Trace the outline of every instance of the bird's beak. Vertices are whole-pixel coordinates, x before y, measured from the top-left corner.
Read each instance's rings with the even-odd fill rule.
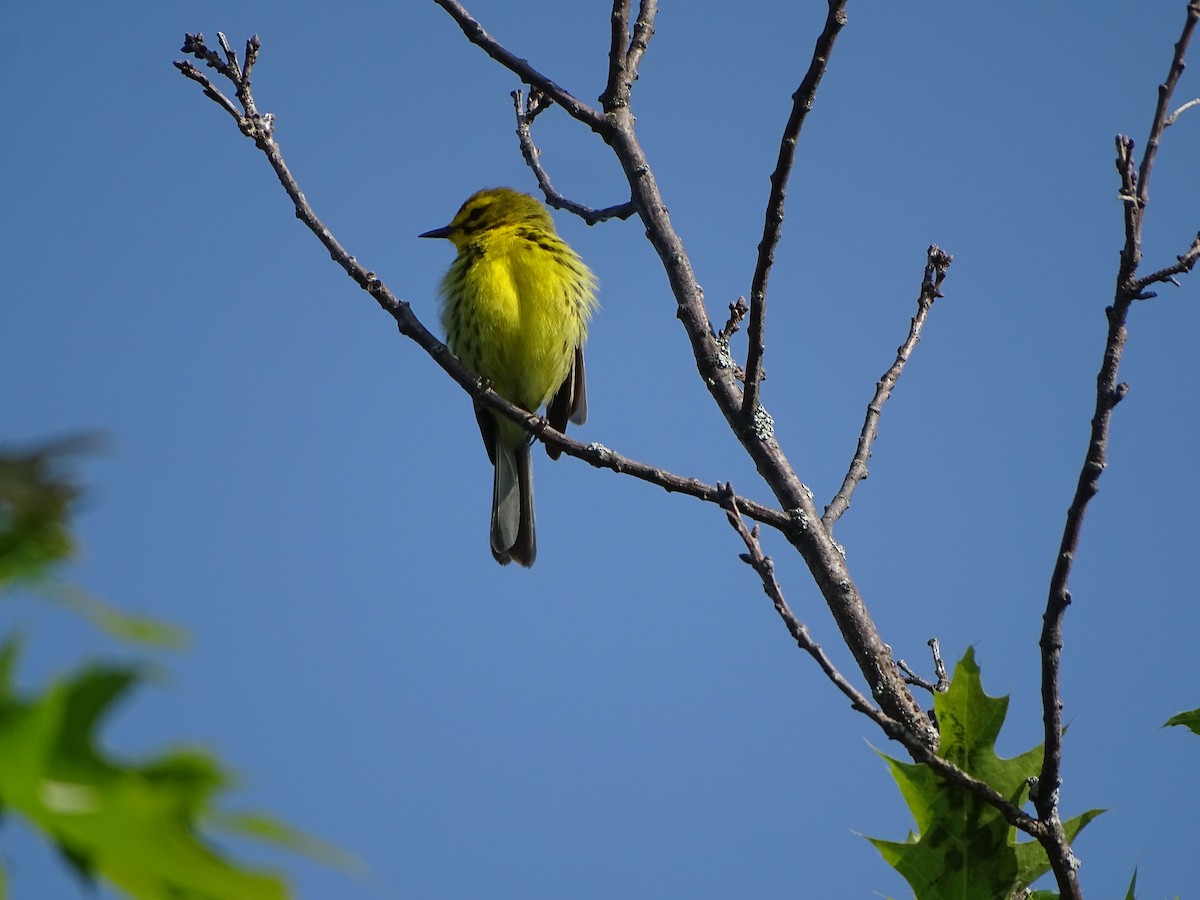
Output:
[[[449,226],[444,226],[418,235],[419,238],[449,238],[453,231],[453,229]]]

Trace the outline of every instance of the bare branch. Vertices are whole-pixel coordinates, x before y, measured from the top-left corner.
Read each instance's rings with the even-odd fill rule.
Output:
[[[624,220],[637,213],[632,201],[597,210],[571,200],[562,195],[555,190],[546,171],[540,162],[540,151],[532,140],[531,127],[534,120],[551,102],[536,88],[531,88],[527,102],[520,90],[511,92],[517,119],[517,133],[523,157],[535,176],[549,205],[577,215],[590,225],[616,218]]]
[[[759,528],[747,529],[731,483],[722,486],[723,494],[721,505],[725,508],[728,520],[742,539],[748,552],[740,555],[741,560],[750,565],[760,577],[764,591],[772,601],[777,612],[800,649],[812,656],[827,677],[850,701],[853,708],[874,718],[883,714],[840,673],[818,643],[813,640],[805,625],[797,619],[784,599],[782,590],[774,575],[773,561],[763,553],[759,539]]]
[[[258,132],[271,133],[274,118],[269,114],[259,115],[255,106],[250,84],[250,74],[261,45],[257,35],[252,36],[246,43],[246,64],[244,69],[239,67],[236,54],[231,48],[226,37],[222,32],[218,32],[218,38],[225,54],[225,61],[207,46],[202,33],[186,34],[181,52],[194,56],[232,82],[235,88],[235,95],[242,107],[241,111],[210,82],[208,78],[186,61],[177,61],[173,64],[187,77],[203,85],[205,95],[220,105],[235,118],[243,134],[254,138]]]
[[[1185,67],[1184,59],[1195,25],[1200,16],[1200,4],[1194,0],[1188,5],[1187,16],[1180,37],[1175,45],[1174,53],[1167,77],[1158,89],[1158,101],[1146,146],[1138,172],[1138,196],[1141,207],[1145,207],[1148,201],[1148,186],[1155,159],[1157,154],[1162,133],[1169,124],[1169,109],[1172,96]]]
[[[1188,273],[1193,269],[1200,256],[1200,233],[1198,233],[1190,248],[1182,255],[1177,257],[1177,263],[1159,270],[1134,282],[1132,288],[1136,299],[1149,299],[1157,295],[1145,291],[1149,285],[1164,282],[1179,286],[1176,276]]]
[[[600,98],[601,105],[606,111],[615,104],[628,105],[632,80],[627,74],[628,59],[629,19],[631,0],[613,0],[609,55],[609,70],[605,89]]]
[[[821,522],[809,489],[802,483],[775,438],[771,418],[759,405],[748,418],[736,367],[730,365],[728,350],[719,343],[705,305],[704,296],[681,239],[674,228],[651,166],[636,135],[632,112],[625,106],[605,111],[610,130],[604,137],[621,164],[649,241],[660,258],[676,302],[676,313],[687,334],[700,378],[777,500],[793,521],[786,536],[804,559],[879,706],[925,746],[937,747],[938,733],[909,690],[850,575],[844,557]]]
[[[240,81],[242,77],[242,73],[238,63],[236,53],[231,47],[224,32],[218,31],[217,34],[218,40],[224,54],[229,69],[232,74],[231,79],[235,81]]]
[[[1190,109],[1200,105],[1200,98],[1195,98],[1182,105],[1177,109],[1166,119],[1164,128],[1174,125],[1181,115]]]
[[[635,25],[626,60],[626,70],[631,81],[637,81],[639,68],[647,48],[650,39],[654,33],[654,21],[657,14],[658,0],[641,0]]]
[[[859,436],[855,453],[842,485],[825,510],[821,520],[826,528],[832,530],[833,525],[850,506],[851,497],[858,484],[868,476],[867,462],[871,455],[871,448],[878,435],[878,425],[883,405],[889,397],[919,340],[922,328],[935,300],[943,296],[940,289],[953,258],[932,244],[927,251],[927,258],[917,305],[917,313],[911,320],[908,337],[898,349],[895,361],[877,383],[875,393],[868,407],[863,427]]]
[[[740,325],[748,311],[744,297],[740,297],[733,303],[729,304],[730,315],[725,325],[717,335],[718,341],[726,344],[739,329]]]
[[[541,417],[532,417],[535,421],[529,430],[545,443],[596,467],[628,475],[658,486],[671,493],[683,494],[705,502],[721,504],[726,493],[720,484],[710,485],[697,479],[680,476],[659,468],[623,456],[597,442],[578,442],[553,429]],[[746,516],[782,532],[792,527],[791,519],[783,511],[740,497],[733,498]],[[486,392],[503,403],[492,403],[489,399],[486,405],[501,410],[515,420],[522,417],[524,425],[531,418],[528,412],[510,404],[493,392]]]
[[[935,674],[938,680],[935,686],[935,691],[939,693],[944,693],[950,688],[950,679],[941,654],[939,639],[935,637],[930,639],[927,643],[931,650],[935,668]]]
[[[931,649],[937,682],[931,682],[914,672],[903,659],[897,659],[897,665],[905,674],[907,683],[920,687],[932,693],[945,693],[949,688],[951,683],[940,650],[940,643],[937,638],[931,638],[927,643]]]
[[[572,94],[532,67],[527,61],[516,56],[488,34],[479,22],[472,17],[461,4],[453,0],[435,0],[457,23],[469,41],[477,46],[531,87],[535,87],[566,110],[572,117],[580,121],[597,133],[604,134],[608,131],[604,116],[599,111],[577,99]]]
[[[205,95],[223,108],[240,124],[242,120],[242,113],[227,97],[212,85],[209,79],[188,61],[177,61],[173,63],[184,76],[199,83],[202,87]]]
[[[1097,383],[1096,400],[1087,449],[1065,525],[1050,584],[1040,640],[1042,667],[1042,698],[1045,747],[1043,765],[1032,796],[1040,821],[1047,831],[1039,839],[1047,853],[1062,897],[1076,900],[1082,896],[1075,871],[1077,863],[1072,854],[1059,815],[1063,727],[1060,668],[1063,643],[1062,622],[1071,600],[1069,579],[1079,542],[1084,516],[1090,500],[1099,492],[1099,478],[1107,465],[1107,448],[1113,408],[1125,397],[1129,386],[1118,382],[1119,366],[1127,339],[1126,321],[1133,301],[1148,297],[1143,288],[1157,280],[1165,280],[1190,269],[1200,251],[1200,236],[1176,265],[1139,281],[1134,278],[1141,258],[1142,227],[1148,199],[1148,185],[1162,133],[1167,126],[1171,97],[1184,67],[1184,57],[1200,13],[1200,0],[1191,0],[1166,80],[1159,86],[1158,100],[1145,151],[1135,175],[1132,139],[1118,135],[1116,164],[1121,183],[1120,195],[1123,205],[1125,240],[1121,252],[1113,304],[1106,309],[1108,332]]]
[[[633,83],[638,79],[638,69],[654,30],[654,22],[657,12],[657,0],[641,0],[632,38],[629,34],[629,20],[631,0],[614,0],[611,21],[608,76],[605,89],[599,98],[603,109],[608,112],[617,107],[628,107]]]
[[[935,753],[898,722],[870,703],[836,668],[820,646],[812,638],[806,627],[794,615],[787,604],[774,573],[772,560],[763,553],[756,528],[747,529],[732,493],[732,484],[725,484],[726,500],[723,504],[728,520],[740,536],[748,552],[739,556],[760,576],[764,590],[799,647],[813,657],[827,677],[851,702],[851,707],[869,717],[892,739],[904,745],[916,761],[927,765],[947,781],[979,797],[1002,813],[1011,825],[1034,837],[1040,837],[1045,831],[1043,824],[1026,813],[990,786]],[[934,639],[930,643],[934,650],[940,685],[949,683]],[[931,689],[945,691],[945,687],[931,686]]]
[[[766,208],[763,235],[758,246],[757,260],[750,291],[750,320],[748,330],[749,347],[745,369],[745,387],[741,415],[746,422],[752,421],[759,405],[759,390],[762,377],[762,360],[765,348],[765,332],[766,296],[769,276],[783,220],[787,185],[793,165],[800,132],[814,99],[838,34],[847,21],[845,9],[847,0],[828,0],[829,9],[822,34],[818,37],[809,68],[793,97],[793,106],[782,137],[776,167],[771,177],[771,189]]]

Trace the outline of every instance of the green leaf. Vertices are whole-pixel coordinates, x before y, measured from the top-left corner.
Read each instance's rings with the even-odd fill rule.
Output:
[[[1135,867],[1125,900],[1136,900],[1136,895],[1137,871]]]
[[[247,900],[283,900],[289,893],[278,876],[244,867],[216,851],[202,835],[199,822],[208,818],[214,798],[231,780],[211,755],[192,750],[177,750],[136,765],[112,758],[98,747],[98,730],[106,715],[143,677],[137,669],[91,664],[52,683],[37,697],[17,698],[11,680],[15,649],[10,641],[0,652],[0,806],[23,816],[50,838],[83,876],[106,880],[132,896],[149,900],[214,900],[235,897]]]
[[[79,587],[61,583],[52,583],[44,586],[36,594],[59,604],[89,620],[92,624],[111,636],[130,642],[167,649],[178,650],[186,648],[188,641],[187,632],[177,626],[148,617],[130,614],[116,608]]]
[[[1178,714],[1165,722],[1163,727],[1181,725],[1190,729],[1193,733],[1200,734],[1200,709],[1196,709]]]
[[[59,471],[62,458],[94,446],[95,438],[87,436],[78,436],[24,451],[0,450],[0,585],[19,580],[32,580],[44,577],[51,566],[70,555],[74,546],[67,526],[70,509],[79,493],[72,480]]]
[[[1000,812],[969,792],[945,782],[928,767],[884,756],[918,827],[903,843],[869,838],[889,864],[901,872],[920,900],[992,900],[1015,894],[1049,871],[1048,858],[1040,845],[1032,841],[1017,842],[1016,829],[1007,823]],[[1039,774],[1043,753],[1040,745],[1012,759],[1001,759],[993,749],[1007,712],[1008,698],[985,695],[972,647],[956,667],[950,690],[933,698],[941,735],[940,754],[1020,806],[1027,800],[1029,779]],[[1072,840],[1101,810],[1094,810],[1063,823]]]
[[[272,844],[338,868],[349,873],[362,873],[365,867],[360,859],[342,848],[291,827],[273,817],[255,813],[228,813],[218,812],[210,815],[207,820],[218,826],[224,831],[240,834]]]

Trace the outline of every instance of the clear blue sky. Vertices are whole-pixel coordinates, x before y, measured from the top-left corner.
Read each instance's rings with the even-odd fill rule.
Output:
[[[534,570],[499,569],[486,549],[490,472],[467,400],[340,271],[298,221],[264,159],[224,113],[172,68],[185,31],[263,37],[255,91],[310,202],[344,244],[435,327],[435,289],[452,249],[415,236],[447,222],[467,194],[485,185],[535,186],[518,153],[508,92],[519,86],[431,3],[188,3],[6,4],[0,14],[8,113],[0,143],[2,440],[29,441],[86,428],[108,435],[108,452],[86,463],[81,554],[69,577],[116,604],[183,624],[194,644],[111,722],[109,746],[134,757],[182,740],[212,746],[243,776],[231,806],[265,808],[362,856],[365,879],[281,857],[303,898],[873,897],[908,893],[860,833],[902,839],[911,821],[872,744],[896,754],[791,645],[718,509],[568,460],[535,459],[541,552]],[[1011,756],[1040,741],[1036,638],[1058,537],[1084,448],[1122,228],[1112,135],[1129,130],[1141,145],[1183,16],[1183,1],[1070,4],[898,4],[855,1],[800,147],[773,286],[764,398],[786,450],[822,504],[841,483],[870,394],[908,328],[928,243],[956,257],[918,352],[886,410],[869,478],[837,530],[856,580],[896,654],[925,667],[925,640],[937,635],[951,661],[975,644],[988,692],[1013,698],[1000,750]],[[1076,844],[1089,896],[1121,896],[1136,865],[1145,898],[1196,892],[1197,739],[1161,722],[1200,703],[1196,680],[1197,592],[1194,355],[1200,327],[1200,279],[1135,308],[1109,467],[1087,521],[1066,627],[1064,811],[1110,808]],[[641,136],[716,319],[748,285],[779,134],[824,14],[824,2],[766,5],[664,4],[634,99]],[[769,500],[699,382],[663,276],[637,222],[589,227],[558,213],[560,230],[600,276],[602,305],[588,349],[591,420],[578,434],[632,456]],[[494,35],[586,101],[603,88],[609,3],[522,4],[468,3]],[[1200,227],[1200,109],[1169,130],[1151,189],[1146,271],[1173,261]],[[544,161],[561,191],[597,207],[626,199],[618,167],[595,137],[553,110],[536,125]],[[26,628],[28,684],[90,656],[129,653],[71,618],[26,602],[3,606],[0,630]],[[48,854],[9,821],[0,838],[15,897],[74,897],[76,888]],[[766,536],[792,607],[844,663],[825,604],[782,539]],[[1179,102],[1200,92],[1189,73]]]

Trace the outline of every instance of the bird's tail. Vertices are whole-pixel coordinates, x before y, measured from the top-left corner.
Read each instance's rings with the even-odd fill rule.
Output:
[[[536,556],[536,542],[533,500],[531,448],[528,440],[523,440],[515,446],[509,446],[497,439],[496,444],[493,500],[491,520],[491,548],[494,558],[504,566],[512,560],[525,567],[532,566]]]

